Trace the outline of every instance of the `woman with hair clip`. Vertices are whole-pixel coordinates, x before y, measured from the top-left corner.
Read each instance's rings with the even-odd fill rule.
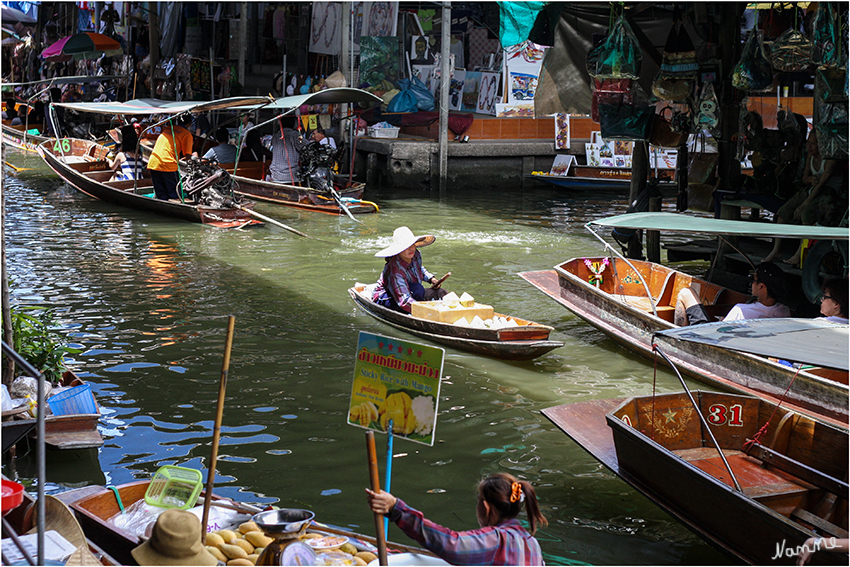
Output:
[[[478,497],[476,513],[480,529],[456,532],[425,519],[423,514],[392,495],[382,490],[378,492],[366,489],[368,502],[373,512],[383,514],[393,521],[410,537],[449,563],[456,565],[544,565],[539,542],[533,537],[539,525],[548,525],[540,511],[534,489],[530,483],[505,473],[495,473],[481,481],[478,487]],[[529,530],[525,529],[517,518],[524,505],[528,516]]]

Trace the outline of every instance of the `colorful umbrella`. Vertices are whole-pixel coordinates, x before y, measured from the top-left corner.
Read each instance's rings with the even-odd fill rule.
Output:
[[[103,55],[111,56],[120,55],[123,51],[118,41],[99,33],[85,32],[63,38],[55,42],[42,52],[41,57],[48,62],[61,61],[91,59],[96,59]]]
[[[38,21],[33,17],[28,15],[20,10],[4,5],[0,6],[0,17],[4,24],[13,24],[17,23],[26,24],[34,24]]]

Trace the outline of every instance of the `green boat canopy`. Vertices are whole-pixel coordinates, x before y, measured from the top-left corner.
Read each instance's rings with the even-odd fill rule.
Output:
[[[663,352],[663,340],[684,340],[804,364],[847,371],[850,361],[850,326],[833,323],[824,319],[770,318],[709,323],[660,331],[653,334]]]
[[[189,112],[195,114],[208,111],[247,108],[245,107],[259,108],[272,102],[272,97],[258,97],[233,97],[212,101],[199,102],[193,101],[179,102],[154,99],[135,99],[125,102],[107,102],[53,103],[56,106],[81,112],[123,115],[178,114]]]
[[[748,221],[744,221],[699,217],[676,213],[654,212],[644,212],[619,215],[590,221],[587,225],[621,228],[732,236],[795,238],[804,238],[822,240],[848,240],[849,228],[837,227],[807,226]]]
[[[361,89],[346,87],[339,87],[325,89],[318,92],[279,98],[272,103],[261,107],[264,109],[282,111],[293,109],[305,105],[330,104],[359,103],[381,103],[382,99],[373,94]],[[239,110],[257,110],[260,105],[250,105]]]

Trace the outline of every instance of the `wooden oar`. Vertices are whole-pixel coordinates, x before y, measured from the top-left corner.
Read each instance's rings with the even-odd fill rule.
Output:
[[[224,205],[226,206],[236,208],[241,210],[264,221],[277,225],[286,230],[303,237],[312,239],[319,240],[280,222],[240,205],[229,199],[224,199]]]
[[[448,272],[433,285],[432,284],[432,289],[438,289],[445,280],[453,274],[450,272]]]
[[[204,503],[201,527],[201,538],[203,543],[206,537],[207,525],[212,498],[218,449],[225,397],[226,384],[230,361],[230,357],[235,324],[235,317],[231,315],[228,319],[228,325],[223,363],[220,380],[217,405],[217,409],[213,433],[213,438],[210,462]]]
[[[374,436],[374,431],[368,430],[366,434],[367,452],[372,492],[381,492]],[[382,514],[376,512],[373,513],[374,519],[378,552],[379,565],[384,566],[388,565],[387,554],[387,549]]]
[[[23,168],[17,167],[13,165],[7,161],[4,160],[3,163],[11,168],[16,172],[17,172],[29,170],[32,168]]]
[[[329,184],[329,188],[332,195],[337,203],[345,212],[350,218],[356,222],[360,223],[363,222],[355,218],[348,208],[345,205],[342,200],[342,198],[333,187]]]

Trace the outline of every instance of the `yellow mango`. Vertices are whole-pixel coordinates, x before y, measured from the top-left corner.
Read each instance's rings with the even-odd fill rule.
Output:
[[[206,550],[211,554],[218,560],[226,563],[229,560],[219,548],[211,546],[206,546]]]
[[[362,551],[355,554],[354,556],[363,560],[367,564],[377,559],[377,556],[373,553],[366,551]]]
[[[300,539],[304,540],[317,538],[324,537],[320,534],[312,532],[311,532],[310,533],[306,533],[300,537],[302,538]]]
[[[250,560],[252,564],[256,564],[260,554],[254,553],[255,554],[251,554],[245,559]]]
[[[356,555],[358,551],[356,547],[352,544],[350,542],[346,542],[346,543],[341,546],[340,546],[339,550],[352,555]]]
[[[263,548],[272,543],[273,539],[267,536],[261,531],[252,531],[245,534],[245,539],[252,544],[255,548],[258,547]]]
[[[255,546],[251,543],[245,539],[240,539],[236,538],[232,544],[240,547],[248,554],[253,553]]]
[[[244,523],[239,526],[239,532],[243,534],[247,534],[247,533],[260,530],[260,527],[253,521],[249,521]]]
[[[227,566],[240,566],[249,567],[255,564],[246,558],[236,558],[231,560],[227,562]]]
[[[404,434],[409,435],[413,433],[415,429],[415,417],[412,411],[406,415]]]
[[[236,533],[230,530],[224,529],[217,532],[223,538],[224,543],[229,544],[238,537],[237,536]]]
[[[218,546],[224,555],[231,559],[245,558],[248,554],[245,549],[237,545],[225,543]]]
[[[359,421],[362,407],[359,405],[351,408],[349,416],[349,421]]]
[[[365,566],[369,564],[363,559],[359,557],[355,556],[351,559],[353,560],[353,564],[359,566]]]
[[[221,535],[215,532],[206,534],[205,545],[207,546],[218,547],[219,544],[225,543]]]

